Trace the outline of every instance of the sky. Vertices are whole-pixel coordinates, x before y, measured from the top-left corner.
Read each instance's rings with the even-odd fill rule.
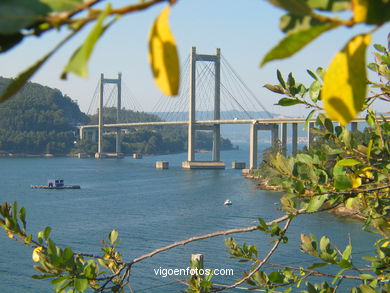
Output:
[[[176,40],[181,61],[187,57],[192,46],[196,46],[199,54],[214,54],[217,47],[221,49],[222,54],[270,112],[288,116],[301,116],[308,112],[304,108],[296,107],[291,108],[276,106],[278,96],[263,88],[266,83],[277,84],[276,70],[280,69],[285,76],[292,71],[297,80],[307,85],[311,80],[305,69],[315,70],[318,66],[326,67],[332,58],[354,34],[367,31],[371,28],[360,24],[355,28],[342,28],[326,33],[289,59],[274,61],[260,68],[259,64],[263,56],[284,36],[279,29],[279,19],[285,12],[262,0],[181,0],[172,9],[170,19],[171,28]],[[144,111],[151,111],[162,95],[154,83],[148,61],[148,34],[153,21],[166,4],[162,3],[145,11],[125,16],[109,29],[96,46],[89,63],[89,77],[84,79],[70,74],[67,81],[60,80],[61,72],[74,50],[82,43],[92,26],[87,26],[80,35],[74,38],[59,51],[33,76],[32,81],[55,88],[77,101],[82,111],[86,112],[90,104],[101,72],[108,78],[115,78],[120,71],[123,81]],[[65,28],[59,32],[55,31],[38,38],[30,38],[24,41],[14,49],[0,55],[0,76],[15,77],[54,47],[67,33]],[[374,33],[372,44],[378,43],[387,44],[387,35],[390,31],[390,25],[387,24]],[[130,2],[115,0],[114,7]],[[367,61],[372,61],[372,54],[368,54]]]

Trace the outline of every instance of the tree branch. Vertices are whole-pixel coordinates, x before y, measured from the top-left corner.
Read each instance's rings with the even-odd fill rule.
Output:
[[[222,288],[217,288],[211,291],[214,292],[223,291],[223,290],[235,288],[245,282],[253,276],[268,260],[276,250],[281,242],[283,237],[281,236],[275,243],[271,249],[266,256],[248,275],[237,282],[229,286]],[[289,217],[287,220],[285,225],[281,234],[284,235],[284,234],[288,228],[292,220],[293,219]]]

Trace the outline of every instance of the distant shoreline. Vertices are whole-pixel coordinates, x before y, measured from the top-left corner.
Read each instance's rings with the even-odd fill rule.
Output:
[[[39,154],[17,153],[13,153],[2,151],[0,151],[0,158],[48,158],[69,157],[78,157],[78,153],[60,154]],[[152,156],[167,155],[181,153],[186,153],[186,151],[182,151],[184,152],[161,153],[151,154],[141,154],[147,156]],[[223,149],[220,151],[226,151],[239,150],[239,146],[233,146],[233,148],[229,149]],[[196,150],[197,153],[202,153],[211,152],[211,150],[199,149],[201,150]],[[94,158],[94,156],[83,153],[83,158]],[[132,156],[132,154],[126,154],[123,156]]]

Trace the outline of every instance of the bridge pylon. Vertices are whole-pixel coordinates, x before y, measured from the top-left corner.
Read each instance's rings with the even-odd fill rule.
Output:
[[[106,157],[103,148],[104,121],[103,110],[104,112],[104,84],[115,84],[117,87],[117,123],[120,123],[121,99],[121,73],[118,73],[118,79],[108,79],[104,78],[104,74],[101,72],[100,83],[99,101],[98,116],[99,121],[98,124],[98,151],[95,155],[95,158],[101,158]],[[121,150],[121,129],[117,127],[116,132],[116,157],[122,157]]]
[[[220,83],[221,72],[220,68],[221,52],[220,48],[216,48],[216,54],[212,55],[196,54],[196,47],[192,47],[190,57],[190,94],[189,103],[188,136],[188,160],[182,163],[182,167],[186,169],[203,168],[225,169],[225,164],[220,161],[220,142],[221,138],[220,133],[220,124],[200,125],[196,123],[196,62],[210,62],[214,63],[214,74],[215,78],[214,85],[214,105],[213,120],[220,120]],[[211,130],[213,134],[212,161],[196,161],[195,156],[195,136],[196,130]]]

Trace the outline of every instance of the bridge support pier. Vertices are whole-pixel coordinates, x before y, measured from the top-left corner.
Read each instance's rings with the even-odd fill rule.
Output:
[[[297,153],[298,149],[298,123],[292,123],[292,154],[294,157]]]
[[[277,124],[273,124],[271,127],[271,144],[274,151],[276,151],[279,146],[280,142],[279,137],[279,125]]]
[[[357,131],[358,129],[358,122],[351,122],[351,131]]]
[[[258,167],[257,164],[258,141],[258,126],[255,121],[251,124],[250,125],[250,150],[249,167],[250,169],[254,169]]]
[[[282,133],[281,134],[281,152],[285,157],[287,153],[287,123],[282,123],[281,126]]]
[[[314,128],[314,124],[313,122],[309,122],[308,124],[307,131],[307,149],[309,149],[313,143],[314,139],[313,133],[312,130]]]
[[[96,155],[95,153],[95,158],[101,158],[101,154],[103,153],[103,107],[104,84],[104,75],[105,74],[101,73],[100,85],[99,100],[99,107],[98,120],[99,118],[98,125],[98,151]]]

